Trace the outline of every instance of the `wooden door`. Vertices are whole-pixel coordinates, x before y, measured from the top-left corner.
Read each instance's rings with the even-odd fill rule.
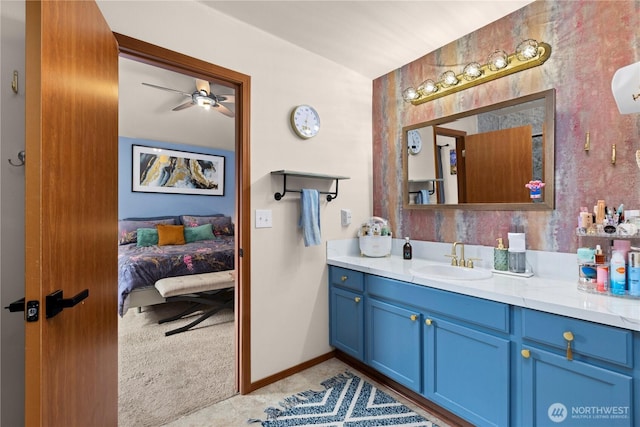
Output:
[[[465,142],[466,202],[471,203],[527,203],[531,201],[528,190],[524,185],[533,179],[532,140],[532,134],[531,125],[465,136]]]
[[[26,301],[39,301],[40,307],[39,320],[26,323],[25,380],[25,425],[30,426],[117,426],[117,420],[117,244],[117,177],[118,49],[114,38],[96,4],[91,1],[26,1],[26,225]],[[74,307],[65,309],[54,317],[46,318],[46,296],[57,290],[62,290],[64,299],[74,297],[87,288],[89,296]]]

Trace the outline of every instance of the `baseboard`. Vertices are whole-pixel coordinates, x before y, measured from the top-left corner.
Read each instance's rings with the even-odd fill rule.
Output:
[[[474,427],[474,425],[425,398],[417,393],[394,381],[356,359],[336,349],[333,353],[336,358],[351,366],[355,369],[365,374],[374,380],[399,394],[410,401],[417,406],[427,411],[451,426],[458,427]]]
[[[336,356],[336,352],[335,350],[319,356],[275,374],[257,381],[250,383],[248,393],[250,393],[261,388],[278,381],[317,365]]]

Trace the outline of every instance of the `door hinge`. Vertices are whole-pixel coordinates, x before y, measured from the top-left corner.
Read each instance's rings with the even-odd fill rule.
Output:
[[[239,256],[239,257],[243,257],[243,250],[241,247],[238,252]]]

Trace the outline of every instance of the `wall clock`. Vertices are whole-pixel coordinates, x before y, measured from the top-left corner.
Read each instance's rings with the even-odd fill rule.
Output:
[[[307,139],[311,138],[318,134],[320,127],[320,117],[316,110],[312,107],[308,105],[299,105],[294,108],[291,113],[291,124],[292,128],[297,135],[302,138]]]
[[[407,134],[407,138],[408,150],[409,154],[416,155],[421,151],[422,146],[422,142],[420,134],[417,130],[410,130]]]

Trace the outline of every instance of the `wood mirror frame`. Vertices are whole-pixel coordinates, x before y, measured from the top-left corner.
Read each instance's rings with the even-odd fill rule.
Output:
[[[403,181],[402,192],[404,209],[427,210],[458,209],[469,210],[552,210],[555,206],[554,178],[555,170],[554,152],[555,140],[555,89],[550,89],[545,91],[525,96],[445,117],[404,127],[402,131],[402,153]],[[451,204],[441,203],[419,204],[411,203],[409,172],[408,132],[414,130],[432,126],[440,132],[454,138],[464,138],[465,133],[451,129],[447,129],[447,125],[459,120],[480,114],[508,108],[515,109],[520,105],[536,101],[540,101],[544,110],[544,118],[542,122],[542,153],[541,178],[545,183],[541,198],[534,201],[520,202],[462,203]],[[423,142],[422,151],[429,150],[437,150],[435,140]],[[442,178],[430,181],[434,192],[442,185]],[[524,186],[528,180],[516,184]],[[463,154],[458,150],[458,158]],[[431,157],[435,158],[435,154]]]

